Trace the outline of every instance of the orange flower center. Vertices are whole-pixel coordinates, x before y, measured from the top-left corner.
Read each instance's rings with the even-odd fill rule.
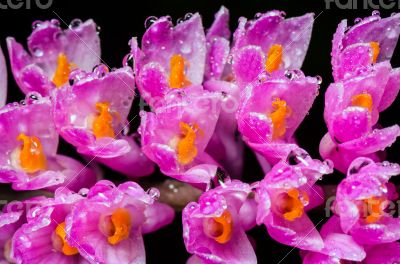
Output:
[[[373,197],[368,199],[363,200],[363,202],[366,207],[366,214],[365,221],[369,224],[377,222],[384,214],[384,210],[386,203],[387,200],[383,198],[377,197]]]
[[[365,108],[369,110],[371,113],[373,105],[373,100],[371,95],[367,93],[362,93],[364,94],[359,94],[354,96],[351,98],[351,102],[352,106],[356,106]]]
[[[103,103],[98,102],[100,103],[96,103],[96,108],[99,112],[98,116],[94,119],[93,126],[93,134],[94,134],[96,138],[109,137],[113,138],[115,137],[115,133],[112,126],[113,117],[110,112],[110,104],[107,102],[101,102]]]
[[[67,57],[64,53],[60,53],[58,56],[57,63],[57,67],[53,77],[53,83],[57,86],[55,87],[60,87],[67,83],[72,69],[76,67],[76,65],[72,63],[69,62]]]
[[[270,73],[279,69],[280,65],[282,64],[282,60],[283,48],[282,46],[278,44],[273,44],[275,45],[272,45],[267,54],[267,59],[265,64],[266,70],[269,74]]]
[[[279,202],[278,210],[282,213],[284,218],[289,221],[293,221],[298,218],[302,216],[304,209],[305,204],[308,204],[309,200],[309,198],[306,192],[300,192],[298,189],[294,188],[287,192],[282,194],[281,199]]]
[[[378,42],[372,42],[368,43],[370,44],[372,51],[372,63],[376,63],[380,52],[380,47]]]
[[[129,238],[129,235],[131,227],[131,218],[130,214],[128,210],[123,208],[117,208],[113,213],[109,219],[104,224],[103,228],[107,236],[108,243],[112,245],[115,245],[128,238]]]
[[[66,236],[65,225],[66,227],[65,221],[57,226],[54,232],[52,239],[54,248],[59,251],[63,253],[65,255],[69,256],[73,255],[78,254],[78,249],[74,247],[70,246],[66,240]]]
[[[273,126],[273,134],[272,136],[273,140],[277,139],[283,136],[286,132],[286,118],[290,116],[291,112],[291,108],[287,105],[286,101],[285,101],[278,98],[272,103],[273,110],[274,109],[272,113],[268,115],[271,118]]]
[[[196,124],[192,126],[184,122],[180,122],[179,124],[181,132],[183,136],[179,141],[177,147],[177,152],[178,160],[181,165],[186,165],[190,163],[194,160],[197,155],[198,151],[195,145],[196,137],[197,137],[196,133],[199,129],[198,125]]]
[[[221,244],[224,244],[228,242],[231,238],[233,230],[233,224],[232,217],[229,211],[225,210],[222,214],[221,216],[207,219],[204,220],[203,225],[203,229],[205,234],[209,237],[213,239],[217,242]]]
[[[191,84],[191,82],[186,78],[185,73],[185,60],[181,55],[177,54],[176,54],[171,57],[170,62],[170,71],[169,82],[170,88],[179,89],[187,86]]]
[[[16,139],[23,142],[19,155],[20,165],[24,170],[25,172],[30,173],[34,173],[41,170],[45,170],[47,168],[46,163],[46,157],[44,153],[43,148],[40,141],[37,137],[33,136],[32,137],[28,136],[21,132]]]

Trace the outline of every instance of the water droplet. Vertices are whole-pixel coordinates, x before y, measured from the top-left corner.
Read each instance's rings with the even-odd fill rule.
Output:
[[[262,13],[256,13],[254,17],[254,19],[259,19],[262,15]]]
[[[60,23],[59,20],[55,19],[52,19],[51,22],[54,26],[59,27],[60,27]]]
[[[374,10],[372,13],[373,16],[380,16],[380,11],[378,10]]]
[[[89,189],[85,188],[81,188],[83,189],[79,190],[78,194],[84,197],[86,197],[88,195]]]
[[[134,68],[134,58],[132,54],[130,53],[128,53],[128,54],[124,56],[123,60],[123,64],[124,66],[128,66],[132,68]]]
[[[147,194],[153,199],[157,200],[160,196],[160,193],[158,189],[153,187],[152,187],[147,190]]]
[[[193,14],[192,13],[188,13],[184,16],[184,20],[188,20],[193,17]]]
[[[158,19],[158,18],[154,16],[151,16],[146,19],[144,24],[145,28],[146,29],[150,28],[152,24],[153,25]]]
[[[284,76],[290,80],[293,80],[294,79],[294,75],[292,71],[291,70],[286,70],[288,71],[285,71],[284,75],[286,75]]]
[[[394,16],[398,14],[396,12],[392,12],[390,16]]]
[[[177,19],[177,24],[183,23],[185,21],[184,18],[181,18]]]
[[[280,14],[282,18],[285,18],[286,16],[286,12],[285,11],[281,11]]]
[[[40,94],[36,92],[31,92],[27,94],[25,101],[27,104],[31,104],[34,103],[42,98]]]
[[[74,29],[78,27],[82,24],[82,21],[79,19],[73,19],[70,24],[69,27],[72,29]]]
[[[54,39],[57,40],[58,40],[65,36],[64,32],[60,31],[56,32],[54,34]]]
[[[101,31],[101,27],[97,25],[96,27],[96,31],[97,35],[99,35]]]
[[[354,23],[357,24],[361,22],[362,20],[362,18],[358,17],[354,19]]]
[[[36,57],[40,57],[44,55],[42,54],[44,54],[42,49],[38,48],[33,48],[33,55]]]
[[[318,75],[314,77],[317,79],[317,83],[320,85],[322,82],[322,77]]]
[[[32,25],[32,29],[34,30],[40,27],[42,23],[42,21],[38,20],[37,20],[33,22]]]
[[[233,56],[234,55],[230,54],[227,59],[227,64],[233,64]]]
[[[93,70],[93,72],[98,78],[102,78],[103,77],[109,72],[109,68],[105,65],[104,64],[100,64],[96,66],[95,66]]]

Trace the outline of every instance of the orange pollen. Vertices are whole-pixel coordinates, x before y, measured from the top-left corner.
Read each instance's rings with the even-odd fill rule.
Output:
[[[45,170],[47,168],[46,163],[46,157],[44,153],[43,148],[39,139],[34,136],[30,137],[24,134],[25,133],[20,133],[16,139],[23,142],[20,152],[19,157],[20,161],[20,165],[24,170],[25,172],[30,173],[34,173],[41,170]]]
[[[225,243],[229,242],[232,236],[233,228],[233,224],[232,217],[229,211],[225,210],[221,215],[222,216],[206,219],[204,220],[203,225],[203,229],[205,234],[209,237],[213,239],[217,242],[221,244],[225,244]]]
[[[54,232],[58,239],[61,243],[59,246],[60,246],[60,251],[65,255],[69,256],[73,255],[78,254],[78,249],[74,247],[70,246],[66,240],[66,236],[65,225],[66,227],[65,221],[57,226]],[[55,243],[53,238],[53,244]]]
[[[102,103],[98,102],[100,103],[96,103],[96,108],[99,112],[98,116],[94,119],[93,126],[93,134],[94,134],[96,138],[109,137],[113,138],[115,137],[115,133],[112,125],[113,117],[110,112],[110,104],[106,102],[102,102]]]
[[[371,42],[369,43],[372,50],[372,63],[376,63],[380,52],[380,47],[378,42]]]
[[[66,83],[67,83],[72,69],[75,68],[75,64],[69,62],[67,57],[64,53],[60,53],[58,56],[57,63],[57,67],[53,77],[53,82],[56,86],[57,88],[62,86]]]
[[[179,124],[181,132],[182,132],[183,136],[179,141],[177,146],[178,160],[181,165],[186,165],[190,163],[194,160],[197,155],[198,151],[195,145],[196,137],[197,137],[196,133],[199,129],[198,125],[196,123],[194,126],[190,126],[190,125],[184,122],[180,122]]]
[[[268,52],[267,57],[266,63],[265,64],[266,70],[269,74],[270,73],[279,69],[280,65],[282,64],[282,60],[283,48],[282,46],[278,44],[273,44],[275,45],[272,45]]]
[[[282,213],[283,211],[283,216],[286,220],[291,221],[293,221],[298,218],[301,217],[304,211],[304,204],[308,204],[309,200],[309,198],[306,192],[300,192],[298,189],[294,188],[285,193],[283,198],[282,203],[279,208]]]
[[[170,71],[169,82],[170,88],[179,89],[187,86],[191,84],[191,82],[186,78],[185,73],[185,60],[181,55],[177,54],[176,54],[171,57],[170,62]]]
[[[117,208],[111,216],[111,220],[112,228],[113,232],[112,235],[108,236],[108,241],[111,245],[115,245],[128,238],[129,236],[130,231],[131,227],[131,217],[129,211],[123,208]]]
[[[283,136],[286,132],[286,118],[290,116],[291,114],[291,110],[289,106],[287,105],[286,101],[285,101],[278,98],[272,103],[272,106],[274,110],[269,116],[271,118],[273,126],[273,132],[272,139],[274,140]]]
[[[386,203],[386,199],[382,198],[377,198],[373,197],[368,199],[363,200],[364,203],[367,208],[367,215],[365,219],[366,222],[370,224],[376,222],[383,216],[384,212],[384,208]]]
[[[371,113],[373,105],[373,100],[371,95],[367,93],[362,93],[364,94],[359,94],[354,96],[351,98],[351,102],[352,106],[356,106],[365,108],[369,110]]]

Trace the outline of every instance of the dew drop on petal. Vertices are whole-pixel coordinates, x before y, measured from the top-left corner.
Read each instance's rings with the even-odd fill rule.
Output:
[[[184,16],[184,20],[188,20],[193,17],[193,14],[192,13],[188,13]]]
[[[60,27],[60,23],[59,20],[55,19],[52,19],[51,22],[54,26],[59,27]]]
[[[134,67],[134,58],[131,53],[128,53],[128,54],[124,56],[123,60],[123,64],[124,66],[128,66],[132,68]]]
[[[373,16],[380,16],[380,11],[376,10],[375,9],[372,13]]]
[[[95,66],[93,70],[93,72],[98,78],[102,78],[103,77],[109,72],[109,68],[105,65],[104,64],[100,64],[96,66]]]
[[[33,22],[32,25],[32,29],[34,30],[40,27],[42,23],[42,21],[38,20],[37,20]]]
[[[288,70],[286,71],[285,71],[284,75],[286,75],[284,76],[290,80],[293,80],[294,78],[294,73],[293,75],[292,71]]]
[[[147,194],[153,199],[157,200],[160,196],[160,193],[158,189],[156,188],[151,187],[151,189],[150,187],[147,191]]]
[[[256,19],[260,18],[262,15],[262,13],[256,13],[254,17]]]
[[[146,19],[144,24],[145,28],[146,29],[150,28],[152,24],[153,25],[158,19],[158,18],[154,16],[151,16]]]
[[[70,24],[69,27],[69,28],[74,29],[78,27],[82,24],[82,21],[79,19],[73,19]]]
[[[79,196],[80,195],[84,197],[86,197],[88,195],[89,191],[89,189],[85,188],[81,188],[83,189],[79,190],[78,194],[79,192]]]
[[[25,101],[27,104],[31,104],[36,102],[37,101],[41,99],[41,95],[39,93],[35,92],[31,92],[27,94]]]
[[[38,48],[33,48],[33,55],[36,57],[42,57],[43,55],[44,54],[42,49]]]
[[[358,17],[354,19],[354,23],[356,24],[361,22],[362,20],[363,19]]]
[[[314,77],[317,79],[317,83],[320,85],[322,82],[322,77],[318,75]]]

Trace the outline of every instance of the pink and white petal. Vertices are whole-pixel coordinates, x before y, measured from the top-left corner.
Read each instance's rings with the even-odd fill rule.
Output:
[[[42,21],[40,25],[36,27],[28,38],[27,43],[30,53],[33,55],[34,63],[40,66],[43,70],[48,79],[52,79],[57,66],[57,61],[59,54],[64,53],[65,47],[69,44],[62,39],[63,31],[58,24],[55,24],[51,21]]]
[[[145,234],[153,232],[169,224],[173,221],[175,216],[175,212],[173,208],[166,204],[155,202],[147,207],[145,211],[145,217],[146,219],[142,227],[142,233]]]
[[[348,107],[341,112],[337,114],[334,118],[332,122],[331,132],[335,137],[336,140],[340,142],[345,142],[353,140],[364,136],[370,132],[372,124],[371,125],[370,113],[367,108],[357,107]]]
[[[227,39],[220,37],[213,37],[207,41],[207,50],[205,70],[205,77],[208,81],[208,79],[220,79],[224,71],[227,62],[230,49],[230,43]]]
[[[314,15],[313,13],[308,13],[302,16],[286,19],[281,22],[277,30],[279,32],[276,37],[275,43],[283,46],[283,61],[285,69],[299,69],[302,65],[307,52],[311,37],[312,29],[313,29]]]
[[[340,264],[341,260],[338,259],[327,255],[316,252],[311,251],[307,251],[303,256],[303,260],[302,264]]]
[[[320,251],[333,257],[340,259],[354,261],[358,262],[363,260],[366,256],[366,253],[361,245],[357,244],[350,235],[343,234],[337,233],[332,233],[327,235],[324,239],[324,248]]]
[[[400,245],[397,241],[392,243],[388,243],[377,245],[368,250],[368,254],[363,263],[368,264],[374,264],[378,263],[383,264],[392,264],[400,261]]]
[[[222,6],[219,10],[215,15],[214,21],[210,28],[208,30],[206,36],[207,38],[212,37],[218,36],[227,39],[229,39],[231,33],[229,27],[229,11],[226,7]]]
[[[94,66],[100,64],[101,60],[101,54],[100,39],[97,30],[97,25],[91,18],[81,24],[77,27],[67,29],[65,32],[65,40],[67,44],[65,48],[66,55],[70,61],[76,64],[79,68],[88,72],[92,70]]]
[[[380,53],[378,59],[379,62],[383,61],[390,60],[392,56],[398,40],[400,32],[398,25],[400,22],[400,14],[395,14],[395,15],[382,19],[378,16],[373,16],[366,18],[361,22],[352,27],[347,33],[343,41],[343,45],[346,46],[356,43],[362,42],[366,43],[371,42],[378,42],[380,47]]]
[[[272,123],[271,119],[266,116],[267,115],[251,112],[239,116],[238,125],[238,129],[244,135],[244,140],[252,143],[253,144],[262,144],[269,143],[272,139]]]
[[[256,226],[256,222],[257,214],[258,204],[256,200],[252,198],[250,198],[245,200],[239,211],[239,215],[240,221],[245,231],[249,230]]]
[[[264,70],[265,66],[264,61],[265,63],[265,56],[262,51],[260,47],[256,46],[245,46],[236,52],[234,56],[233,66],[233,70],[235,77],[239,84],[241,83],[245,83],[254,81]]]
[[[130,148],[129,152],[113,157],[109,158],[96,157],[96,161],[104,164],[111,168],[128,176],[134,178],[150,175],[154,172],[155,167],[153,162],[145,156],[140,147],[134,141],[132,137],[125,136],[121,137],[129,144]]]
[[[333,71],[333,75],[334,79],[336,82],[343,78],[343,75],[341,71],[341,53],[343,46],[343,38],[345,37],[345,33],[347,29],[347,20],[342,20],[339,24],[335,33],[333,37],[332,43],[331,62]]]
[[[141,95],[149,104],[153,106],[155,102],[162,99],[169,88],[168,79],[167,81],[165,69],[158,63],[151,62],[143,66],[140,71],[137,80],[138,87]]]
[[[378,107],[378,111],[381,112],[388,108],[395,100],[399,92],[400,88],[400,68],[395,68],[390,72],[389,79],[385,87],[385,89],[381,99]]]
[[[313,223],[305,213],[299,218],[298,218],[293,221],[288,221],[277,215],[273,213],[266,218],[265,224],[268,232],[272,238],[283,244],[295,247],[300,249],[307,250],[317,251],[322,249],[324,245],[323,241],[319,233]]]
[[[397,137],[400,136],[400,128],[397,124],[393,126],[381,129],[375,129],[370,133],[360,138],[340,144],[339,147],[340,150],[348,151],[358,155],[365,155],[377,152],[383,150],[388,147],[395,142]]]
[[[361,244],[369,244],[367,245],[376,244],[380,244],[385,243],[394,242],[400,239],[400,218],[394,218],[391,216],[383,216],[378,222],[370,224],[360,224],[354,227],[350,231],[350,233],[357,242]]]
[[[274,45],[275,38],[278,33],[279,26],[284,19],[280,11],[274,10],[275,11],[270,11],[261,15],[258,19],[254,20],[248,22],[248,26],[246,30],[246,37],[247,45],[256,45],[261,47],[264,52],[268,51],[270,46]]]
[[[311,186],[308,192],[309,199],[309,203],[305,207],[305,211],[308,211],[320,206],[321,205],[325,202],[325,196],[324,191],[321,186],[315,184]]]
[[[339,56],[337,68],[338,66],[340,79],[344,78],[348,78],[352,77],[357,76],[357,70],[362,68],[371,65],[372,61],[372,49],[369,43],[358,43],[349,46],[345,48]]]

